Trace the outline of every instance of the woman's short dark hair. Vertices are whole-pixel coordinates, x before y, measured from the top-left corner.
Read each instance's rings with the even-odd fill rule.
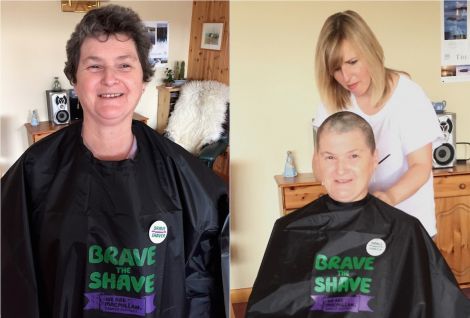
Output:
[[[151,44],[146,32],[145,27],[140,18],[132,9],[116,5],[107,5],[88,12],[77,25],[66,45],[67,60],[65,64],[64,72],[72,85],[76,83],[76,75],[80,57],[80,49],[85,39],[89,37],[100,38],[105,35],[106,41],[110,35],[119,34],[124,34],[134,41],[139,59],[143,72],[143,82],[149,82],[154,74],[154,70],[148,59]]]
[[[352,112],[346,111],[341,111],[335,113],[331,115],[322,123],[318,129],[316,134],[315,147],[315,151],[318,152],[320,141],[322,136],[325,131],[339,133],[346,133],[355,130],[359,130],[363,134],[366,143],[372,154],[375,150],[376,146],[373,129],[370,125],[365,119],[358,115]]]

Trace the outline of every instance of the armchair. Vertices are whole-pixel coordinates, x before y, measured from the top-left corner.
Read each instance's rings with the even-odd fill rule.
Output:
[[[180,95],[169,118],[168,125],[165,131],[165,136],[177,143],[204,162],[209,168],[213,168],[216,158],[225,152],[228,146],[229,142],[228,134],[229,130],[229,91],[227,85],[214,81],[189,81],[181,87]]]

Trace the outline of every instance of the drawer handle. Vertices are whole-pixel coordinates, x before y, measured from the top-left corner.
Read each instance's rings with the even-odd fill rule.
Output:
[[[466,188],[466,184],[462,183],[459,185],[459,187],[462,191],[463,190]]]

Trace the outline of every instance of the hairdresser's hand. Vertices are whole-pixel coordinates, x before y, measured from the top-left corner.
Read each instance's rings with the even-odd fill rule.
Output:
[[[392,206],[394,205],[394,199],[389,193],[380,191],[377,191],[373,193],[374,196],[388,204]]]

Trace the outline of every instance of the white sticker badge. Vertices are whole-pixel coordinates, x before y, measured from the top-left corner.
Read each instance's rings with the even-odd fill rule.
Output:
[[[382,254],[385,250],[386,248],[386,244],[382,239],[378,238],[374,238],[367,243],[366,250],[369,255],[374,256],[378,256]]]
[[[162,221],[158,220],[160,221],[155,221],[151,226],[149,230],[149,237],[152,242],[156,244],[158,244],[164,241],[167,235],[168,231],[167,225]]]

